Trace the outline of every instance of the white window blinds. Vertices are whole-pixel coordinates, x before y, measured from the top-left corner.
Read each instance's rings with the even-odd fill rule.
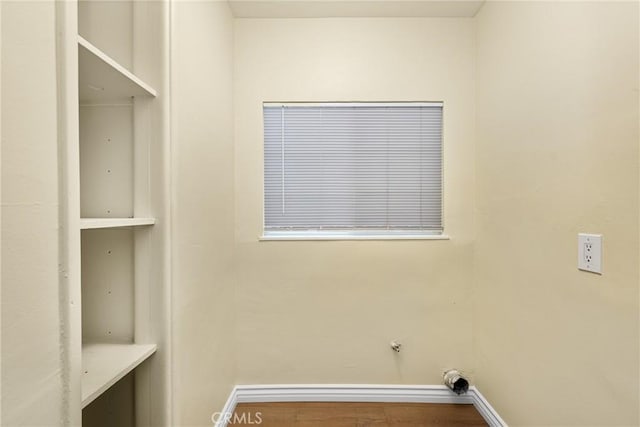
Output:
[[[442,103],[363,103],[279,104],[265,103],[263,107],[264,120],[264,195],[265,235],[290,231],[298,233],[306,231],[395,233],[399,232],[437,234],[442,233]]]

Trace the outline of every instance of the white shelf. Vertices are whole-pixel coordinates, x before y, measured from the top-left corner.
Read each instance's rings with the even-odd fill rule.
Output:
[[[84,408],[119,380],[156,352],[157,346],[153,344],[142,345],[138,344],[115,344],[94,343],[90,344],[83,344],[82,351],[82,407]]]
[[[105,103],[126,100],[133,96],[156,97],[157,93],[154,89],[106,54],[79,35],[78,37],[79,85],[79,93],[80,103],[88,104]]]
[[[87,229],[116,228],[123,227],[144,226],[155,225],[155,218],[81,218],[80,223],[80,229]]]

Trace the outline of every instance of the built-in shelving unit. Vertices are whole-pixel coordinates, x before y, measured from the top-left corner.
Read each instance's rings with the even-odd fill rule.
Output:
[[[120,344],[90,343],[85,343],[82,348],[83,369],[82,384],[82,408],[86,407],[104,392],[156,352],[158,346],[154,345]]]
[[[75,189],[76,199],[69,202],[69,209],[78,215],[70,220],[76,227],[69,244],[78,260],[77,296],[80,309],[70,316],[76,323],[71,328],[76,340],[70,340],[71,360],[77,362],[71,382],[77,400],[70,405],[72,424],[86,427],[151,425],[168,427],[170,418],[169,354],[165,350],[169,335],[167,253],[169,236],[166,228],[168,208],[165,162],[168,151],[168,133],[164,124],[168,102],[165,91],[168,67],[166,60],[169,2],[79,0],[63,3],[67,21],[63,31],[67,48],[75,47],[70,62],[77,70],[68,73],[67,86],[72,89],[74,102],[68,104],[69,127],[77,128],[75,146],[71,146],[67,187]]]

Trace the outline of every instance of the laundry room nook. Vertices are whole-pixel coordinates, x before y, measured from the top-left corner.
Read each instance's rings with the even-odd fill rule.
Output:
[[[0,425],[10,427],[53,426],[118,427],[261,426],[638,426],[640,419],[640,1],[346,0],[4,0],[0,1],[1,266],[0,321]]]

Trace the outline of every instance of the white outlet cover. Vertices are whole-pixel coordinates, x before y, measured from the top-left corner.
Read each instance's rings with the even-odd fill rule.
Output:
[[[578,269],[595,273],[602,274],[602,242],[603,238],[601,234],[596,234],[578,233]]]

